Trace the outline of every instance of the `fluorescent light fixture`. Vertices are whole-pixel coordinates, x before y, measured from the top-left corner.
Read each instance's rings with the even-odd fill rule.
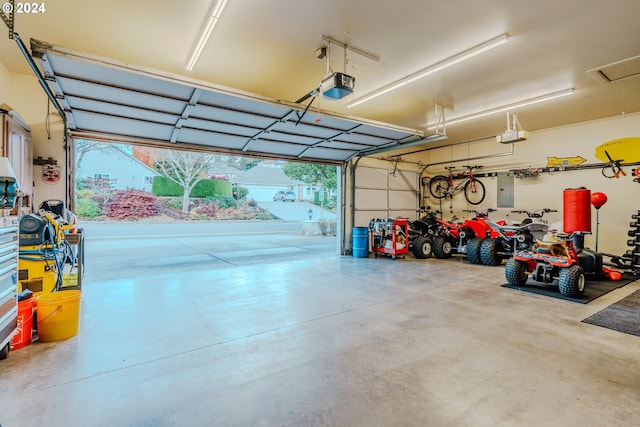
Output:
[[[206,25],[203,30],[191,56],[186,66],[186,71],[192,71],[200,56],[204,48],[227,3],[228,0],[216,0],[214,4],[211,5],[209,18]]]
[[[496,37],[434,64],[410,74],[356,99],[347,105],[347,108],[351,108],[375,98],[407,84],[435,73],[461,62],[487,51],[506,43],[510,39],[506,33]]]
[[[445,120],[444,124],[447,126],[480,118],[499,113],[547,101],[573,94],[574,92],[574,88],[567,89],[547,94],[509,104],[496,107],[476,113],[459,117],[449,120]],[[434,123],[428,125],[427,129],[436,129],[436,124]]]

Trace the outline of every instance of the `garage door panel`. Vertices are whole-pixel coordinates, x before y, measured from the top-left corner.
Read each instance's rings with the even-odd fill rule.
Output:
[[[384,169],[370,168],[361,167],[356,169],[355,177],[358,187],[375,188],[387,190],[388,186],[388,170]]]
[[[292,120],[282,121],[274,124],[271,130],[301,135],[307,135],[319,141],[330,139],[344,134],[344,130],[319,125],[314,123],[313,125],[303,122],[296,124],[295,115],[292,115],[293,119]]]
[[[106,102],[83,99],[70,98],[69,104],[77,111],[83,111],[87,113],[98,112],[103,115],[111,116],[122,115],[126,118],[136,120],[156,122],[174,126],[175,115],[165,113],[132,107],[115,106]],[[75,115],[77,126],[82,126],[82,123],[78,122],[78,117]],[[94,116],[84,116],[87,118]],[[87,127],[91,124],[87,122]]]
[[[353,144],[343,143],[333,140],[335,141],[326,141],[319,143],[318,147],[330,148],[335,149],[341,149],[358,152],[358,151],[370,148],[370,146],[363,145],[359,144]]]
[[[306,105],[289,103],[182,76],[135,66],[110,59],[58,47],[46,42],[31,40],[31,52],[37,57],[51,91],[56,94],[55,100],[67,113],[67,125],[71,132],[94,133],[98,139],[103,131],[111,135],[134,136],[144,139],[171,141],[171,135],[182,133],[184,139],[213,150],[217,148],[240,156],[249,153],[263,153],[269,157],[279,156],[286,159],[341,164],[372,148],[396,144],[401,148],[402,143],[424,137],[421,131],[343,115],[324,110],[304,112]],[[237,136],[255,138],[249,145],[238,143]],[[88,111],[94,106],[101,116],[83,114],[83,110]],[[173,123],[173,129],[157,126],[152,122]],[[202,137],[197,131],[210,133],[209,138]],[[165,113],[172,115],[172,120],[162,117]],[[183,140],[178,138],[177,149]],[[88,100],[98,104],[89,105]]]
[[[362,125],[356,121],[346,121],[339,117],[325,114],[322,112],[318,115],[317,111],[309,111],[298,121],[298,119],[302,113],[301,112],[293,117],[292,118],[293,123],[299,123],[295,126],[306,125],[312,128],[316,127],[327,130],[333,133],[344,133],[357,130]]]
[[[389,209],[411,209],[415,210],[416,205],[417,201],[416,197],[417,197],[416,193],[411,191],[388,191],[389,199]]]
[[[76,108],[72,101],[75,99],[98,100],[104,103],[111,103],[115,107],[135,107],[168,113],[173,115],[179,114],[183,111],[186,104],[185,100],[159,96],[154,94],[148,94],[143,92],[78,80],[60,78],[58,89],[67,94],[67,100],[71,108]]]
[[[258,129],[262,129],[271,125],[277,118],[253,114],[235,110],[230,110],[225,108],[208,106],[209,105],[198,105],[195,106],[191,113],[191,119],[195,118],[201,121],[205,121],[229,123],[239,125],[239,126],[244,125],[249,128]]]
[[[250,97],[239,96],[236,94],[216,91],[214,86],[213,90],[205,90],[199,98],[199,103],[204,105],[221,107],[233,111],[237,111],[245,114],[249,113],[256,116],[262,116],[272,118],[279,118],[284,117],[290,112],[290,108],[273,103],[267,102],[266,97],[264,102],[257,102]]]
[[[65,77],[69,80],[92,82],[97,84],[128,89],[138,92],[154,94],[158,96],[188,100],[193,92],[192,88],[177,83],[162,79],[149,79],[146,75],[133,73],[125,70],[106,66],[92,62],[83,61],[69,57],[54,55],[47,55],[47,59],[50,63],[50,68],[55,69],[56,80]]]
[[[368,227],[371,219],[377,219],[375,218],[386,219],[388,216],[386,210],[381,210],[377,211],[374,210],[370,211],[356,211],[354,217],[354,227]]]
[[[358,210],[388,210],[387,192],[383,190],[367,189],[357,188],[355,192],[356,205]]]
[[[323,141],[312,136],[301,134],[291,134],[280,132],[273,130],[263,134],[265,139],[276,140],[282,142],[287,142],[309,146]]]
[[[398,170],[390,174],[389,184],[389,188],[393,190],[410,190],[416,192],[418,191],[418,174],[415,172]]]
[[[212,146],[228,149],[241,149],[247,142],[247,138],[238,136],[222,134],[213,134],[210,132],[187,128],[183,128],[178,133],[176,142],[181,143],[186,143],[207,146],[211,145]]]
[[[191,118],[183,125],[183,129],[191,129],[205,133],[211,132],[216,135],[223,134],[228,134],[242,137],[246,139],[253,137],[257,130],[236,124],[218,123],[213,123],[209,121]],[[215,137],[211,134],[208,139],[211,140]],[[206,139],[202,140],[206,142]]]
[[[406,217],[413,220],[417,217],[417,211],[419,203],[416,187],[418,172],[396,170],[394,167],[389,169],[366,167],[357,167],[355,174],[355,181],[354,218],[357,218],[356,223],[368,223],[368,219],[379,218]]]
[[[345,161],[356,154],[357,154],[357,151],[338,150],[325,148],[321,147],[313,147],[301,153],[300,158],[303,159],[307,158],[324,159],[330,160],[331,159],[336,159]]]
[[[313,158],[330,160],[331,158],[336,159],[346,161],[356,155],[357,151],[340,150],[328,149],[321,147],[314,147],[305,152],[303,158]]]
[[[306,148],[305,146],[295,145],[259,139],[249,143],[246,148],[246,151],[257,153],[273,154],[287,156],[298,156]]]
[[[364,144],[370,147],[375,148],[388,144],[393,141],[388,139],[354,132],[353,133],[341,135],[338,139],[342,142],[349,143],[355,143]]]
[[[91,113],[87,113],[80,111],[75,111],[74,115],[79,131],[84,130],[98,132],[113,135],[122,135],[127,137],[148,138],[158,140],[169,140],[173,129],[170,125],[147,122],[125,118],[111,116]],[[82,123],[90,123],[89,128],[83,128]]]

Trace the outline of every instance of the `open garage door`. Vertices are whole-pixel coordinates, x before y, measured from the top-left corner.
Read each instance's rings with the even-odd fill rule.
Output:
[[[376,218],[407,217],[412,220],[416,218],[416,212],[419,206],[419,173],[415,172],[368,167],[357,167],[355,174],[355,203],[354,226],[363,227],[368,225],[371,219]]]
[[[274,100],[184,77],[138,67],[54,46],[44,42],[31,40],[32,55],[38,58],[46,80],[65,113],[68,128],[72,137],[166,146],[175,149],[205,150],[236,155],[336,164],[342,164],[363,152],[413,142],[422,138],[420,131],[340,115],[325,111],[320,111],[321,121],[316,121],[316,114],[305,114],[304,105]]]

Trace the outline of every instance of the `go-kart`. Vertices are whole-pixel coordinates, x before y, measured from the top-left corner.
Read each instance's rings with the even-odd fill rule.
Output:
[[[574,246],[571,235],[564,235],[560,241],[556,235],[547,232],[542,241],[536,241],[531,251],[516,251],[506,264],[505,275],[509,285],[519,287],[525,285],[529,277],[535,281],[550,284],[557,280],[559,292],[563,295],[569,297],[579,297],[584,293],[586,282],[586,272],[580,264],[582,252],[588,255],[594,254],[587,249],[581,249],[580,256]]]

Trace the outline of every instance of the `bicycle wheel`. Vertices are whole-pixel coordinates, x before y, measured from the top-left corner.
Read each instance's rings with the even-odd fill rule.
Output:
[[[465,184],[464,189],[464,194],[465,198],[469,204],[474,205],[478,205],[482,203],[485,197],[485,189],[484,185],[481,181],[474,178],[470,178]]]
[[[450,184],[446,176],[438,175],[434,177],[429,181],[429,191],[431,195],[437,199],[442,199],[447,195],[450,185]]]

